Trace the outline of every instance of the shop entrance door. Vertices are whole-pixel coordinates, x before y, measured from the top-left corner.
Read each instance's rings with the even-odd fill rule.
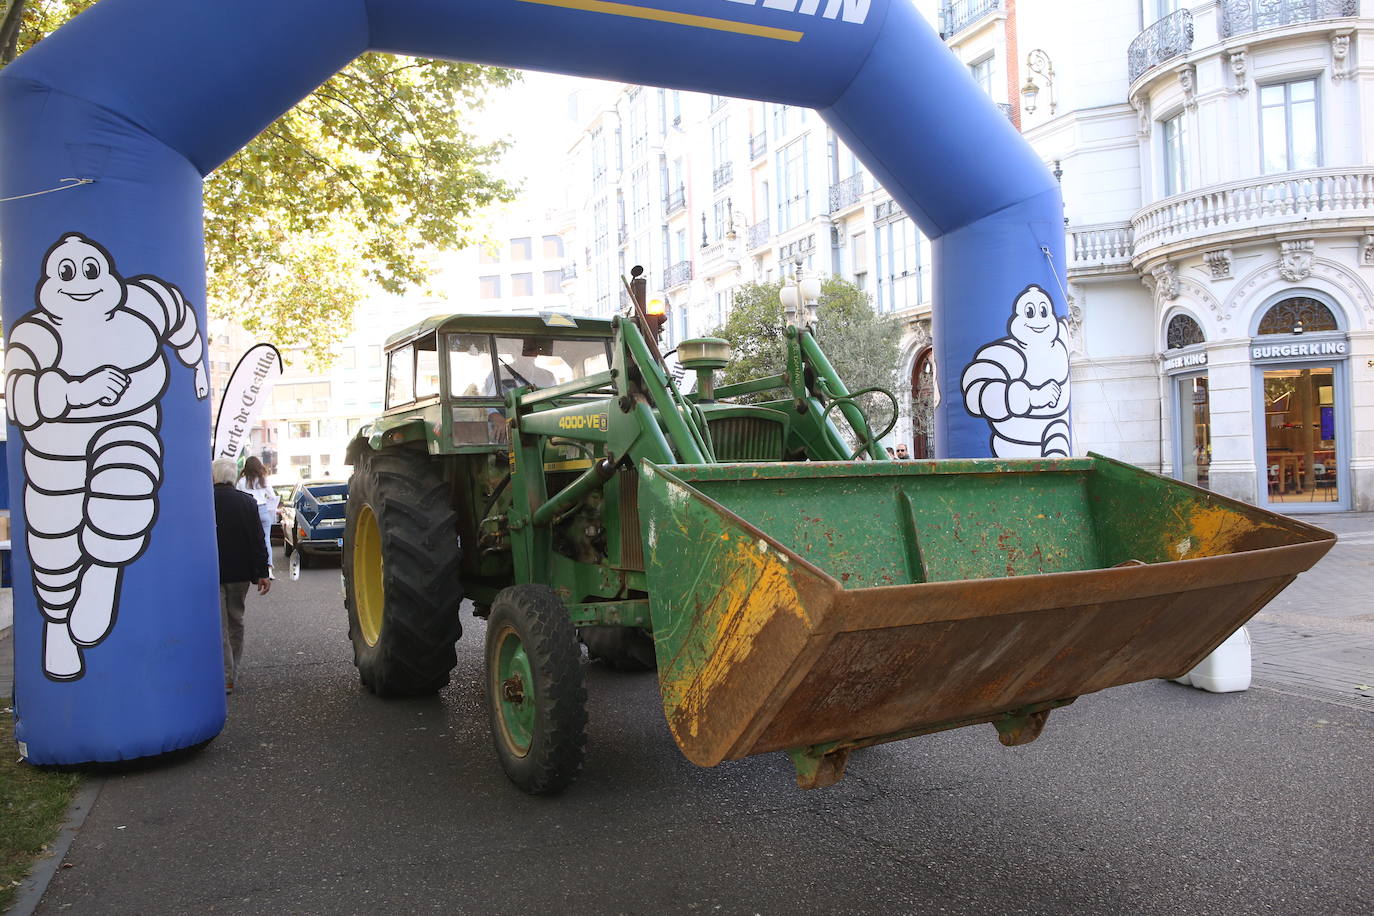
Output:
[[[1210,488],[1209,471],[1211,460],[1210,404],[1207,375],[1175,378],[1178,452],[1176,456],[1176,477],[1185,482],[1204,488]]]
[[[1267,502],[1285,512],[1309,508],[1330,510],[1344,507],[1343,445],[1340,430],[1342,405],[1338,403],[1339,369],[1334,366],[1309,365],[1300,367],[1263,370],[1264,471]]]

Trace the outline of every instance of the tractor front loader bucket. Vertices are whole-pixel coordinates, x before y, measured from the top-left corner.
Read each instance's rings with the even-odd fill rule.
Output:
[[[849,749],[975,723],[994,723],[1004,744],[1022,744],[1038,736],[1050,709],[1106,687],[1184,675],[1334,544],[1333,534],[1103,457],[1081,459],[675,465],[642,465],[640,507],[662,700],[671,731],[686,757],[703,766],[775,750],[790,751],[803,787],[829,784],[840,778]]]

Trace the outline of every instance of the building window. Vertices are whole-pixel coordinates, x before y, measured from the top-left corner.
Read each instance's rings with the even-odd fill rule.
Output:
[[[532,296],[534,292],[533,285],[533,275],[528,273],[522,274],[515,274],[511,276],[512,286],[512,295],[517,297],[528,296]]]
[[[992,95],[993,77],[993,69],[994,55],[989,55],[969,65],[970,72],[974,80],[983,91],[990,96]]]
[[[512,261],[527,261],[532,259],[533,254],[532,239],[528,237],[514,238],[510,240],[510,256]]]
[[[484,299],[499,299],[501,296],[501,276],[483,276],[479,278],[479,298]]]
[[[549,294],[560,294],[562,291],[562,270],[543,271],[543,281],[544,293]]]
[[[713,217],[714,239],[721,240],[725,235],[729,222],[729,210],[726,200],[717,200],[713,206]]]
[[[1165,196],[1171,196],[1188,190],[1187,151],[1187,140],[1185,114],[1181,113],[1162,122],[1162,134]]]
[[[1191,316],[1180,314],[1174,316],[1169,323],[1166,334],[1166,348],[1172,350],[1205,342],[1205,337],[1200,326]]]
[[[649,182],[649,169],[647,165],[640,165],[632,170],[630,185],[630,210],[631,228],[636,231],[641,231],[649,225],[650,197]]]
[[[773,137],[774,140],[778,140],[787,134],[789,127],[789,116],[790,106],[778,104],[772,106],[772,117],[771,121]]]
[[[713,169],[718,169],[730,161],[728,142],[728,118],[722,118],[711,126],[711,137],[712,165]]]
[[[1270,173],[1317,168],[1320,164],[1320,151],[1316,79],[1305,80],[1262,86],[1259,91],[1263,172]]]
[[[479,246],[478,257],[479,263],[484,264],[492,264],[499,263],[499,258],[494,250],[484,244]]]
[[[543,237],[543,256],[547,259],[559,259],[564,257],[564,249],[563,240],[558,235],[548,235]]]
[[[921,300],[920,235],[910,217],[902,216],[875,228],[875,244],[877,259],[877,304],[879,312],[894,312],[914,306]]]
[[[591,153],[592,185],[595,192],[603,189],[605,184],[607,171],[605,143],[602,128],[598,127],[592,131],[590,139]]]
[[[1210,406],[1208,380],[1206,375],[1176,378],[1179,445],[1177,479],[1204,488],[1210,487],[1209,471],[1211,456],[1210,425]]]
[[[311,438],[312,434],[312,429],[310,421],[293,421],[287,424],[288,428],[288,438],[297,439]]]
[[[1258,335],[1281,334],[1296,334],[1339,330],[1335,316],[1323,303],[1308,297],[1293,297],[1279,302],[1267,310],[1258,327]]]
[[[803,222],[809,212],[808,191],[807,146],[805,136],[781,149],[778,158],[778,199],[777,203],[778,217],[777,232],[783,232]]]
[[[851,271],[857,282],[859,277],[866,276],[868,269],[868,235],[864,232],[856,232],[850,238],[849,248]]]

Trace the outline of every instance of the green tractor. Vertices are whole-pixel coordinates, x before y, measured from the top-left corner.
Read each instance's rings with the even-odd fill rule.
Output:
[[[788,752],[804,789],[834,783],[856,748],[965,725],[992,723],[1007,746],[1034,740],[1051,710],[1104,687],[1187,673],[1334,543],[1327,532],[1098,456],[1049,460],[888,461],[861,405],[888,392],[847,390],[805,324],[786,327],[786,363],[776,375],[717,388],[714,375],[731,359],[727,343],[708,337],[680,343],[677,362],[697,377],[693,392],[684,394],[657,349],[660,322],[636,268],[631,314],[607,320],[563,316],[456,315],[425,320],[388,340],[386,411],[349,443],[351,476],[342,562],[350,635],[362,684],[381,697],[427,694],[446,686],[455,663],[463,597],[486,622],[486,701],[497,755],[510,780],[530,794],[566,788],[582,766],[587,730],[584,654],[616,668],[657,671],[667,725],[685,756],[703,766],[768,751]]]

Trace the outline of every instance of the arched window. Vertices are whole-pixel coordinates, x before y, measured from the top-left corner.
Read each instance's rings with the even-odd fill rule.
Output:
[[[933,350],[927,347],[918,354],[913,366],[911,381],[911,411],[913,440],[912,459],[934,458],[934,424],[935,388]]]
[[[1309,297],[1293,297],[1281,301],[1270,307],[1259,324],[1258,335],[1283,334],[1338,330],[1338,324],[1330,309],[1317,300]]]
[[[1205,342],[1205,337],[1199,324],[1191,317],[1185,314],[1177,314],[1169,322],[1166,334],[1166,348],[1172,350]]]

